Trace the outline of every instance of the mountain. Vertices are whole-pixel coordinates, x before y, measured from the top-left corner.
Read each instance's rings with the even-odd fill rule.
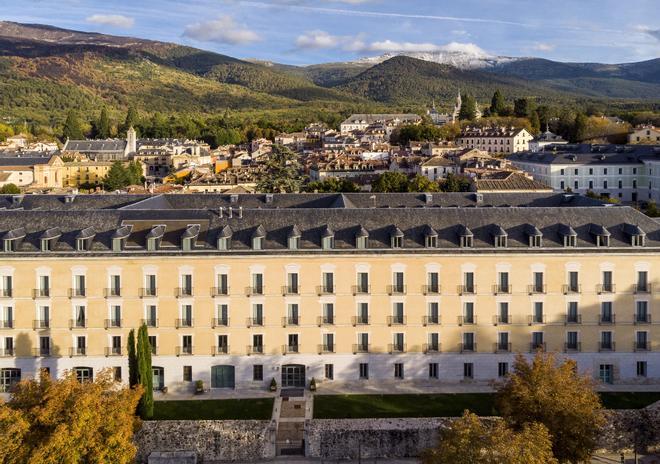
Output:
[[[373,65],[378,64],[398,56],[402,56],[435,63],[449,65],[463,70],[472,69],[492,68],[507,63],[515,62],[524,58],[518,58],[502,56],[496,56],[490,55],[475,47],[473,51],[465,51],[451,50],[428,52],[394,52],[372,57],[366,57],[353,62],[355,64],[362,64]]]

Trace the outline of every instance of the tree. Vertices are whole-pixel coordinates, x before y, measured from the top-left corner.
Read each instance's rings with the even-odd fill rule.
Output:
[[[588,117],[583,113],[578,113],[575,118],[574,124],[572,132],[571,141],[576,142],[584,141],[587,137],[588,121]]]
[[[531,130],[532,134],[538,134],[540,131],[540,121],[538,113],[535,111],[533,111],[529,119],[530,119]]]
[[[462,102],[459,114],[459,120],[466,120],[473,121],[476,117],[476,102],[475,98],[471,95],[466,93],[461,96]]]
[[[530,117],[532,110],[533,106],[533,102],[526,98],[519,98],[514,101],[514,115],[517,117],[526,117],[524,118]]]
[[[129,106],[125,120],[121,128],[121,132],[125,134],[128,129],[132,127],[137,130],[137,125],[138,127],[140,122],[139,115],[135,107],[131,105]]]
[[[453,174],[449,173],[444,181],[439,186],[441,191],[446,192],[466,192],[470,190],[470,183],[469,179],[463,176]]]
[[[135,332],[132,328],[129,333],[127,341],[128,347],[127,346],[128,358],[129,380],[129,385],[132,387],[138,384],[138,365],[136,349],[135,338]]]
[[[142,392],[140,388],[122,388],[112,381],[110,371],[105,369],[97,374],[94,381],[80,383],[71,370],[62,378],[56,381],[52,380],[43,372],[39,380],[24,380],[18,383],[12,393],[9,402],[0,405],[0,462],[8,464],[37,463],[51,464],[88,462],[101,463],[132,463],[137,450],[132,438],[136,425],[135,408]]]
[[[587,376],[578,375],[575,361],[567,359],[559,362],[554,354],[538,351],[530,365],[521,354],[517,356],[512,373],[498,388],[497,402],[500,413],[515,430],[522,430],[525,426],[535,422],[545,425],[551,435],[554,456],[561,462],[581,462],[589,460],[596,447],[596,442],[603,419],[602,409],[600,399],[594,389],[593,380]]]
[[[84,135],[82,125],[77,113],[75,110],[70,110],[67,115],[66,121],[65,121],[62,134],[63,134],[64,139],[68,139],[79,140],[84,138]]]
[[[144,420],[153,417],[153,378],[151,354],[151,348],[148,337],[148,330],[146,324],[143,324],[138,331],[137,349],[138,373],[138,381],[142,388],[143,392],[139,402],[138,408],[140,415]]]
[[[263,175],[257,186],[257,191],[268,193],[286,193],[299,192],[303,181],[302,170],[296,154],[288,148],[281,145],[273,145],[271,154],[266,164],[266,175]]]
[[[491,102],[490,111],[491,115],[502,115],[505,109],[505,103],[504,98],[502,94],[498,88],[494,93]]]
[[[106,139],[110,137],[110,130],[111,132],[110,122],[108,116],[107,109],[104,107],[101,111],[99,119],[95,124],[94,128],[94,132],[95,138]]]
[[[19,187],[12,183],[8,183],[0,187],[0,194],[16,194],[20,193],[20,191]]]
[[[408,192],[408,177],[404,173],[392,171],[388,171],[379,175],[379,176],[372,184],[372,191],[385,193],[390,192]]]
[[[126,172],[127,179],[129,183],[128,185],[139,185],[143,183],[143,171],[141,162],[139,160],[135,160],[128,163],[127,167],[125,168]]]
[[[129,185],[131,180],[128,175],[127,171],[124,167],[120,161],[115,161],[109,170],[105,177],[104,182],[106,190],[110,191],[119,190]]]
[[[660,212],[658,209],[655,201],[649,201],[646,206],[645,213],[647,216],[652,217],[658,217],[660,216]]]
[[[520,432],[516,432],[511,429],[501,420],[496,420],[491,424],[487,425],[476,415],[466,410],[461,418],[457,419],[447,428],[441,431],[438,446],[425,452],[422,456],[422,464],[556,464],[557,460],[553,457],[550,436],[546,428],[540,424],[526,424]]]
[[[440,189],[437,183],[430,180],[426,177],[419,174],[417,174],[413,179],[409,181],[408,186],[408,192],[438,192]]]
[[[305,186],[305,191],[310,192],[328,193],[335,192],[359,192],[359,187],[353,182],[344,178],[329,177],[321,181],[317,181],[311,182]]]
[[[0,124],[0,141],[6,141],[7,138],[12,136],[14,135],[14,131],[12,127],[8,125],[1,123]]]

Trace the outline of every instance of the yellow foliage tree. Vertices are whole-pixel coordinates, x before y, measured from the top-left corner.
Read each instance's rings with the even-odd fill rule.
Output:
[[[509,428],[503,420],[497,420],[490,424],[485,424],[480,418],[466,410],[461,418],[454,421],[450,427],[441,431],[438,446],[425,452],[422,457],[423,464],[556,464],[557,460],[553,456],[551,438],[546,428],[540,424],[531,424],[524,426],[518,433]]]
[[[140,387],[132,389],[121,387],[111,380],[110,371],[106,370],[99,373],[94,381],[81,383],[71,371],[61,379],[53,382],[45,373],[40,380],[25,380],[16,385],[9,402],[0,405],[0,462],[7,464],[71,464],[83,462],[96,463],[131,463],[137,451],[132,441],[133,434],[139,423],[135,415],[136,407],[142,392]]]

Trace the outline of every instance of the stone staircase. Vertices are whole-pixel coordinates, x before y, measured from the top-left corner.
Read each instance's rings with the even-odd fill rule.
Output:
[[[304,427],[307,416],[311,416],[311,397],[307,398],[303,393],[303,396],[297,397],[284,396],[278,399],[279,405],[279,416],[277,420],[276,445],[276,454],[288,456],[304,455]]]

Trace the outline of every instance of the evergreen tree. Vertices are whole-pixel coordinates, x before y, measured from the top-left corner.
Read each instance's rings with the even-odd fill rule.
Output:
[[[498,88],[494,94],[491,101],[490,111],[491,115],[500,115],[504,111],[505,107],[505,103],[504,98],[502,94]]]
[[[530,118],[530,123],[532,131],[532,134],[538,134],[540,131],[540,119],[538,113],[535,111],[533,111]]]
[[[109,118],[108,117],[107,109],[104,107],[101,112],[99,120],[95,123],[95,137],[101,139],[106,139],[110,137],[110,131],[111,131]]]
[[[109,170],[105,178],[104,182],[106,190],[110,191],[119,190],[129,185],[131,180],[128,175],[126,170],[120,161],[115,161]]]
[[[138,365],[136,349],[135,340],[135,333],[134,329],[131,329],[128,336],[128,349],[127,347],[128,355],[129,383],[129,385],[132,387],[138,384]]]
[[[268,175],[263,177],[259,182],[257,186],[257,191],[268,193],[292,193],[299,192],[303,181],[302,168],[299,162],[296,154],[286,147],[279,145],[273,145],[271,155],[267,164],[267,171]]]
[[[121,130],[124,134],[132,126],[137,132],[137,127],[139,124],[139,116],[137,111],[135,107],[131,105],[128,109],[126,117],[123,126],[122,124]]]
[[[578,113],[576,116],[574,125],[572,133],[572,142],[580,142],[587,138],[588,118],[584,113]]]
[[[139,185],[143,183],[143,172],[140,160],[130,161],[126,169],[127,178],[130,185]]]
[[[466,93],[461,96],[462,102],[461,108],[459,114],[459,120],[468,120],[473,121],[476,117],[476,102],[475,98],[471,95]]]
[[[84,138],[82,124],[75,110],[70,110],[67,115],[66,121],[65,121],[63,129],[63,135],[64,139],[79,140]]]
[[[138,382],[143,388],[143,393],[138,406],[138,410],[142,419],[150,419],[153,415],[153,379],[151,353],[151,347],[148,338],[148,332],[146,324],[143,324],[138,331],[137,351],[138,361]]]
[[[372,192],[407,192],[409,184],[407,175],[401,172],[387,171],[380,175],[372,184]]]

